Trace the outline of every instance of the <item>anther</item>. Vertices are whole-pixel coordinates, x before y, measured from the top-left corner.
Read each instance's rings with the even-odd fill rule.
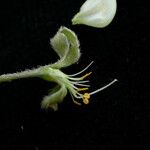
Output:
[[[82,80],[89,76],[89,74],[90,76],[92,72],[90,72],[81,77]]]
[[[90,94],[88,93],[84,93],[83,98],[83,103],[85,104],[89,104],[89,102]]]
[[[78,88],[77,91],[84,91],[90,89],[88,88]]]

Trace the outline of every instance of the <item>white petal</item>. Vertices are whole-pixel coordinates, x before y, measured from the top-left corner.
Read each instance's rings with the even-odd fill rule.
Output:
[[[117,6],[116,1],[117,0],[88,0],[81,6],[80,11],[80,12],[76,14],[72,20],[72,23],[75,24],[83,24],[95,27],[100,28],[107,26],[113,19],[115,15]]]

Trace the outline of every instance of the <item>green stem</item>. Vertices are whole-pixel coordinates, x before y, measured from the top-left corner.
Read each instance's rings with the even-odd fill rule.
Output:
[[[0,75],[0,83],[3,82],[7,82],[18,79],[23,78],[35,77],[39,77],[42,76],[43,72],[41,68],[36,68],[38,69],[28,70],[27,70],[20,72],[10,74],[6,74]]]

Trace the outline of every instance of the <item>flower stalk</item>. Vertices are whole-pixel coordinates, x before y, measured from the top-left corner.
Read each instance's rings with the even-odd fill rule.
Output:
[[[41,70],[39,69],[35,69],[31,70],[28,70],[20,72],[14,73],[10,74],[12,73],[8,74],[0,75],[0,82],[9,82],[13,80],[24,78],[39,77],[43,74]]]

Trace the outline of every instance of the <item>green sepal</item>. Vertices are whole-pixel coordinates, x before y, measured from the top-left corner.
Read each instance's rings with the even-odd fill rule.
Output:
[[[63,85],[59,86],[61,85],[57,85],[50,91],[49,95],[44,97],[41,103],[41,108],[43,109],[45,109],[52,108],[55,112],[58,108],[58,103],[61,103],[66,95],[67,95],[67,90],[65,86],[66,85]]]
[[[77,37],[75,33],[69,29],[65,27],[60,27],[60,28],[55,36],[50,40],[50,44],[51,44],[53,48],[60,58],[60,60],[59,60],[55,63],[50,66],[53,68],[57,68],[57,69],[69,66],[75,63],[79,60],[80,56],[79,42]]]

